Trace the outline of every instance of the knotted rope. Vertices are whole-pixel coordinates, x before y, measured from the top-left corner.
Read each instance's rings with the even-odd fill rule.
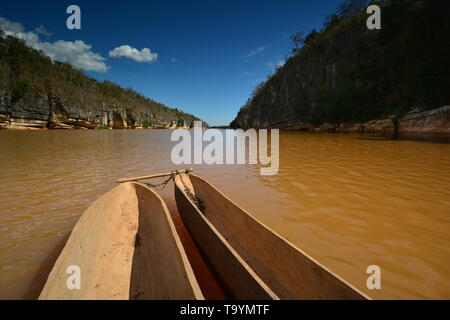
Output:
[[[171,171],[169,178],[164,181],[163,182],[158,184],[154,184],[147,182],[142,182],[146,185],[151,188],[153,188],[159,191],[162,191],[170,181],[171,180],[175,181],[175,176],[181,174],[181,173],[185,173],[187,174],[193,171],[191,170],[193,169],[187,169],[183,171],[177,170],[175,171]],[[182,182],[186,189],[184,182],[181,177]]]
[[[151,183],[142,181],[142,183],[149,187],[149,188],[153,188],[157,190],[157,191],[161,191],[165,189],[166,186],[172,179],[175,183],[175,176],[180,174],[180,179],[183,185],[185,193],[196,207],[202,212],[205,208],[199,197],[195,196],[187,185],[183,179],[182,173],[189,174],[193,169],[186,169],[184,170],[180,170],[172,171],[167,174],[161,174],[146,176],[131,178],[123,178],[118,180],[118,182],[124,182],[135,181],[154,178],[165,176],[169,175],[169,178],[160,183],[156,184]]]

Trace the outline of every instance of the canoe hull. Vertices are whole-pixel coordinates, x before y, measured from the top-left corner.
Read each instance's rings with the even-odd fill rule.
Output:
[[[234,203],[208,182],[195,175],[182,175],[201,204],[201,211],[182,190],[185,186],[179,182],[176,188],[177,205],[180,201],[179,211],[188,228],[194,228],[195,218],[190,217],[194,212],[207,220],[235,251],[270,289],[281,299],[369,299],[364,294],[343,280],[260,222]],[[209,246],[219,241],[204,242],[203,246]],[[197,239],[202,247],[201,241],[207,241],[204,239]],[[211,257],[215,259],[219,257]]]
[[[140,183],[124,183],[105,194],[91,205],[80,218],[48,277],[39,299],[203,299],[202,295],[164,201],[155,192]],[[69,289],[67,282],[71,274],[66,274],[68,266],[77,266],[81,272],[80,289]]]
[[[235,251],[229,244],[217,231],[212,224],[205,219],[202,214],[189,198],[180,186],[181,182],[179,174],[175,180],[175,197],[179,213],[184,223],[189,231],[197,246],[223,290],[227,297],[233,299],[278,299],[278,298]]]

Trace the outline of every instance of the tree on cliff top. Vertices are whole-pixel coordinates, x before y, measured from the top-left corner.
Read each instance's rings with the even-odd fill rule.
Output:
[[[300,50],[302,46],[305,42],[304,32],[302,31],[295,33],[290,36],[291,41],[293,46],[292,53],[295,55],[300,53]]]
[[[338,6],[337,12],[341,18],[346,17],[351,15],[357,11],[364,11],[367,6],[368,1],[366,0],[346,0]]]

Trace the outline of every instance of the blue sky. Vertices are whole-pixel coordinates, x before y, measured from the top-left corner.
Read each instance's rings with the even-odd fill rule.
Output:
[[[320,29],[325,16],[333,12],[341,1],[335,0],[221,1],[71,1],[3,1],[0,5],[0,27],[20,35],[57,59],[65,60],[84,69],[86,74],[100,80],[112,81],[124,87],[129,87],[157,101],[196,115],[212,125],[227,124],[232,121],[259,81],[264,80],[276,64],[283,62],[290,49],[289,35],[298,31],[308,32],[314,28]],[[66,26],[66,8],[73,3],[81,8],[81,30],[69,30]]]

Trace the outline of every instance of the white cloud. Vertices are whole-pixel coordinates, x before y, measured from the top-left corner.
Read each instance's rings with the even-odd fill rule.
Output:
[[[274,70],[278,69],[284,65],[284,61],[282,60],[280,60],[276,62],[267,62],[266,65],[269,69]]]
[[[79,69],[96,71],[101,72],[105,72],[109,69],[103,61],[107,60],[100,55],[91,51],[91,45],[86,44],[80,40],[72,42],[60,40],[53,43],[45,42],[38,43],[38,48],[45,52],[52,60],[65,61],[69,62]]]
[[[48,32],[44,26],[42,25],[36,28],[35,29],[36,32],[43,35],[48,37],[52,35],[52,33]]]
[[[132,59],[138,62],[153,62],[157,60],[158,54],[156,53],[152,53],[149,48],[144,48],[140,50],[139,50],[128,45],[122,45],[118,47],[109,52],[109,57],[115,58],[124,57]]]
[[[176,59],[175,58],[171,58],[172,63],[173,62],[176,62]]]
[[[241,57],[241,59],[246,59],[261,53],[265,50],[266,47],[264,46],[260,46],[262,47],[258,47],[249,52],[248,54]]]
[[[82,40],[77,40],[73,42],[61,40],[56,41],[52,43],[46,41],[42,42],[39,38],[38,32],[42,34],[43,31],[49,33],[43,26],[36,28],[37,32],[31,31],[26,32],[24,28],[20,23],[12,22],[0,17],[0,28],[4,31],[6,35],[10,35],[24,40],[27,45],[37,50],[41,50],[53,60],[70,63],[76,68],[88,71],[107,72],[109,68],[104,62],[106,59],[99,54],[91,51],[91,45],[85,44]]]
[[[24,28],[23,27],[20,23],[14,22],[9,21],[0,16],[0,28],[6,33],[7,31],[15,33],[19,33],[24,32]]]

